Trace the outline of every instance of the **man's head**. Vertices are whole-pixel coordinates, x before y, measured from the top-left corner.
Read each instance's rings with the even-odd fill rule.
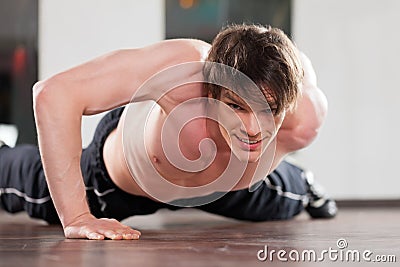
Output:
[[[264,133],[255,126],[255,122],[262,124],[262,120],[245,103],[263,103],[268,102],[269,106],[265,104],[264,110],[268,110],[277,127],[280,127],[286,110],[294,106],[300,90],[303,72],[297,49],[287,36],[280,30],[269,26],[249,25],[231,25],[221,30],[214,40],[208,56],[207,61],[227,65],[249,77],[257,85],[259,90],[257,95],[244,86],[240,86],[240,81],[232,81],[237,89],[226,88],[210,83],[205,85],[209,92],[209,96],[222,102],[232,108],[242,121],[241,130],[236,123],[236,129],[229,127],[220,130],[227,141],[231,137],[250,143],[262,140]],[[205,75],[219,79],[224,79],[225,74],[221,74],[214,64],[206,65],[204,71]],[[257,145],[248,145],[248,152]],[[246,143],[242,148],[246,151]],[[260,96],[265,99],[260,100]],[[242,146],[244,142],[239,142]]]
[[[234,68],[245,74],[257,84],[263,92],[267,99],[273,99],[276,106],[276,115],[295,104],[299,91],[299,86],[302,80],[303,72],[297,49],[287,36],[279,29],[268,26],[252,25],[244,25],[233,25],[223,28],[214,39],[208,56],[207,61],[220,63]],[[221,87],[208,84],[209,90],[214,98],[219,98],[221,91]]]

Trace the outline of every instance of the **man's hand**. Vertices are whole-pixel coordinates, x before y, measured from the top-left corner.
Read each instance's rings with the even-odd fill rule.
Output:
[[[70,224],[64,227],[64,233],[66,238],[79,238],[97,240],[102,240],[106,238],[117,240],[128,240],[139,239],[141,234],[140,232],[122,224],[114,219],[109,219],[105,218],[97,219],[93,215],[89,214],[85,214]]]

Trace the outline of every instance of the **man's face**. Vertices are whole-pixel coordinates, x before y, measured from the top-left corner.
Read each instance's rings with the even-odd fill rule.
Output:
[[[281,125],[285,114],[284,112],[278,115],[274,115],[276,110],[276,106],[272,101],[268,101],[269,105],[265,104],[255,103],[250,100],[244,101],[245,100],[228,89],[223,89],[219,99],[220,103],[217,107],[218,119],[220,131],[222,136],[238,159],[242,161],[255,162],[260,158],[263,152],[273,139]]]

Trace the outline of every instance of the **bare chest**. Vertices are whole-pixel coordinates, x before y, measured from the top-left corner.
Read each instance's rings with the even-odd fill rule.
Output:
[[[228,160],[223,153],[219,153],[214,142],[208,135],[206,125],[206,112],[204,108],[201,104],[193,104],[176,111],[166,114],[159,108],[154,109],[148,118],[146,127],[145,142],[147,157],[159,174],[165,179],[177,185],[193,187],[208,184],[222,172]]]
[[[240,162],[230,153],[218,151],[217,146],[207,133],[205,110],[200,106],[194,105],[184,112],[167,114],[154,102],[152,107],[143,104],[137,105],[135,110],[124,112],[116,132],[107,139],[105,147],[108,151],[107,154],[113,156],[105,156],[106,165],[112,179],[121,189],[133,194],[149,196],[148,192],[154,192],[154,190],[160,190],[159,194],[163,195],[167,194],[176,195],[178,194],[167,189],[171,184],[180,187],[200,187],[215,183],[210,189],[203,192],[223,191],[246,188],[254,179],[255,169],[253,165]],[[191,114],[190,120],[185,114]],[[168,199],[167,195],[164,199]]]

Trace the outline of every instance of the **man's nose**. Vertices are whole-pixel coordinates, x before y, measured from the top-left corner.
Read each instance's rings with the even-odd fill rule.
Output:
[[[260,134],[261,132],[259,122],[257,119],[257,117],[253,115],[249,115],[245,118],[243,119],[243,123],[242,128],[244,125],[245,129],[241,128],[243,134],[247,134],[250,137],[254,137]]]

